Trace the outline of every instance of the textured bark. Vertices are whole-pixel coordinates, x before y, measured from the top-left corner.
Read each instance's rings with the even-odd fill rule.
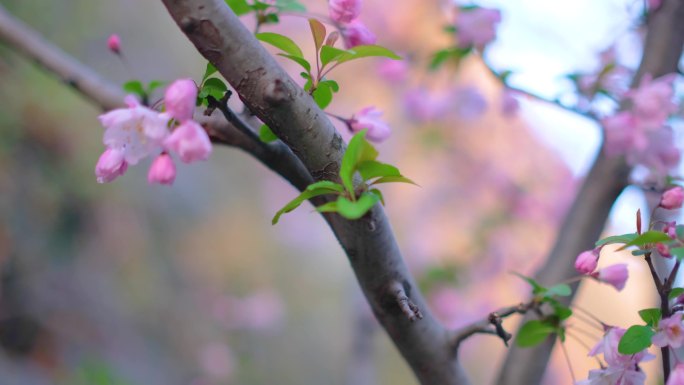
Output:
[[[316,180],[326,179],[335,180],[345,148],[343,141],[325,114],[317,107],[312,98],[296,84],[244,26],[222,0],[163,0],[170,14],[202,55],[215,65],[219,71],[235,90],[248,108],[265,123],[291,148]],[[406,267],[383,209],[378,205],[367,215],[358,221],[348,221],[334,214],[325,217],[346,253],[357,278],[374,313],[422,384],[439,385],[464,384],[468,382],[451,346],[446,329],[432,316]],[[411,321],[406,313],[406,297],[424,314],[421,320]]]
[[[535,278],[542,282],[561,282],[575,275],[574,259],[582,251],[592,248],[594,243],[600,236],[613,203],[626,185],[629,169],[619,158],[608,159],[602,151],[596,159],[563,223],[553,248],[545,264],[537,273]],[[657,77],[667,73],[676,72],[684,43],[684,0],[665,0],[661,8],[650,16],[643,58],[634,81],[635,85],[647,73]],[[496,383],[502,385],[540,384],[554,345],[554,340],[550,339],[534,349],[510,348]],[[534,317],[528,315],[523,322]],[[572,296],[565,301],[572,301]]]

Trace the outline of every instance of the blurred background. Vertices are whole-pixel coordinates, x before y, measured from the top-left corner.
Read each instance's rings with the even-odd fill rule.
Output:
[[[71,385],[374,384],[416,384],[414,377],[370,314],[345,257],[328,228],[307,204],[271,227],[271,216],[297,192],[250,157],[233,148],[217,147],[208,162],[181,166],[173,188],[147,185],[145,164],[131,168],[125,177],[106,185],[97,184],[92,170],[103,149],[97,107],[0,43],[0,384],[5,385],[67,384]],[[510,271],[532,275],[549,250],[580,181],[598,152],[600,132],[595,122],[547,103],[516,94],[520,109],[511,114],[502,110],[503,90],[482,59],[497,71],[512,70],[510,84],[571,105],[582,105],[568,74],[599,71],[602,52],[615,44],[618,61],[628,69],[637,66],[641,48],[643,3],[631,0],[587,1],[502,0],[477,3],[503,11],[497,40],[488,47],[483,58],[472,55],[457,68],[449,66],[435,72],[426,71],[430,54],[454,42],[443,30],[453,19],[453,3],[419,0],[365,0],[362,19],[378,36],[378,42],[407,57],[405,67],[370,58],[343,66],[331,73],[342,87],[328,111],[346,117],[371,104],[383,110],[394,134],[379,147],[382,159],[394,164],[421,186],[389,185],[383,188],[390,217],[403,253],[438,317],[452,328],[482,317],[499,307],[525,300],[530,288]],[[129,0],[2,0],[2,5],[74,57],[118,84],[133,79],[170,81],[184,76],[200,81],[206,63],[173,23],[160,2]],[[620,259],[628,261],[632,278],[623,292],[590,282],[582,286],[579,304],[610,325],[626,326],[638,319],[635,310],[649,306],[647,269],[627,254],[605,256],[601,264]],[[466,342],[460,356],[476,384],[491,384],[506,349],[496,337],[476,336]],[[567,345],[578,380],[597,364],[585,356],[601,334],[579,320]],[[633,232],[634,210],[647,207],[639,189],[627,189],[616,206],[607,232]],[[292,36],[310,54],[313,46],[305,16],[287,15],[280,25],[263,28]],[[570,370],[558,351],[547,373],[546,384],[571,384]],[[110,33],[120,34],[127,66],[107,50],[106,41]],[[328,14],[325,0],[304,1],[311,13]],[[596,100],[597,111],[614,108],[609,101]],[[298,71],[289,62],[282,61],[295,77]],[[513,331],[517,318],[504,323]]]

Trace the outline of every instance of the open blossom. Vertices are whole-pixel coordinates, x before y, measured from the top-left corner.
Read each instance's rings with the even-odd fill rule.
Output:
[[[583,274],[588,275],[592,273],[596,270],[598,263],[599,253],[595,250],[588,250],[579,254],[576,259],[575,264],[575,268],[579,273]]]
[[[107,183],[112,181],[124,174],[127,169],[128,165],[124,159],[124,155],[122,151],[113,149],[107,149],[100,157],[96,165],[95,172],[98,183]]]
[[[641,81],[638,87],[627,92],[626,96],[632,101],[633,105],[631,109],[633,112],[653,126],[657,127],[663,124],[669,115],[677,111],[677,105],[673,100],[674,92],[673,83],[675,79],[675,75],[671,74],[663,76],[654,80],[650,74],[646,74]]]
[[[575,385],[645,385],[646,376],[644,372],[633,369],[614,367],[609,367],[607,368],[590,370],[588,379],[576,382]]]
[[[118,54],[120,53],[121,45],[120,37],[116,34],[111,34],[113,35],[110,35],[107,41],[107,45],[110,51],[114,52],[114,53]]]
[[[99,120],[106,129],[102,140],[106,147],[122,152],[125,160],[129,165],[134,165],[144,158],[158,153],[162,142],[169,133],[167,126],[168,117],[139,104],[134,97],[126,97],[128,108],[116,109],[99,116]]]
[[[454,97],[452,92],[441,92],[429,90],[423,87],[419,87],[407,91],[404,95],[404,107],[406,112],[409,117],[417,122],[425,122],[434,120],[443,117],[447,114],[454,103]]]
[[[376,43],[377,38],[360,20],[354,20],[343,27],[342,33],[346,49],[352,48],[359,45],[371,45]]]
[[[192,79],[179,79],[170,84],[165,93],[164,99],[164,103],[167,113],[177,120],[183,122],[192,118],[194,111],[198,92],[197,87]]]
[[[378,75],[385,80],[393,83],[405,81],[408,76],[409,69],[409,65],[406,60],[402,60],[384,59],[379,64],[377,68]]]
[[[615,287],[620,292],[625,286],[626,282],[628,278],[628,270],[626,264],[615,264],[599,270],[599,271],[592,274],[592,276],[601,282],[609,284]]]
[[[665,191],[661,197],[660,201],[659,206],[666,209],[677,209],[681,208],[684,201],[684,190],[681,186],[676,186]]]
[[[355,133],[365,129],[367,130],[366,136],[368,140],[379,143],[387,139],[391,133],[391,129],[385,122],[381,120],[382,112],[374,107],[366,107],[352,117],[350,124],[350,128]]]
[[[157,184],[170,185],[174,182],[176,175],[176,167],[171,157],[167,154],[164,153],[160,155],[153,161],[148,173],[148,182],[151,184]]]
[[[329,13],[332,20],[339,23],[348,23],[355,19],[360,15],[361,9],[361,0],[329,0]]]
[[[684,364],[677,364],[673,371],[670,374],[670,376],[666,385],[684,385]]]
[[[473,46],[477,48],[481,48],[496,38],[496,27],[501,20],[501,15],[499,10],[478,7],[473,9],[460,9],[456,18],[455,24],[459,47],[466,48]]]
[[[653,344],[659,347],[669,346],[672,348],[680,348],[684,343],[684,325],[682,322],[682,313],[676,313],[670,317],[660,320],[658,324],[658,331],[652,338]]]
[[[177,153],[183,162],[188,163],[200,160],[207,160],[212,150],[212,148],[210,140],[205,130],[196,122],[192,120],[189,120],[184,122],[179,126],[168,136],[164,142],[164,147]]]

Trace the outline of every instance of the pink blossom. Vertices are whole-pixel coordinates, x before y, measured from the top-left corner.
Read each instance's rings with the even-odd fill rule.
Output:
[[[177,153],[183,162],[188,163],[200,160],[207,160],[212,151],[212,148],[210,140],[205,130],[196,122],[192,120],[187,120],[179,126],[168,136],[164,142],[164,147]]]
[[[677,239],[676,226],[677,226],[676,221],[669,221],[671,222],[666,222],[662,232],[666,233],[670,238],[674,239]]]
[[[453,94],[428,90],[427,88],[418,87],[407,91],[404,96],[403,104],[408,116],[417,122],[423,122],[432,121],[446,115],[454,103]]]
[[[516,97],[516,92],[506,87],[503,91],[501,95],[501,111],[504,116],[508,117],[513,116],[518,112],[519,108],[519,102]]]
[[[496,26],[501,20],[501,15],[499,10],[478,7],[473,9],[460,9],[455,22],[458,44],[462,48],[467,48],[473,46],[477,48],[482,48],[487,44],[496,38]]]
[[[454,106],[456,114],[462,119],[467,120],[472,120],[478,118],[486,111],[487,105],[487,101],[481,93],[478,88],[474,86],[467,85],[457,87],[454,91]]]
[[[106,128],[102,142],[110,149],[114,149],[123,153],[124,158],[128,164],[135,165],[145,157],[159,153],[163,141],[169,133],[167,126],[168,121],[167,117],[139,104],[135,98],[128,96],[126,100],[128,108],[116,109],[99,116],[100,123]]]
[[[575,264],[575,268],[580,274],[588,275],[592,273],[596,270],[598,263],[599,254],[594,250],[588,250],[579,254],[576,259]]]
[[[110,35],[107,41],[107,45],[110,51],[111,51],[116,54],[120,54],[121,45],[121,41],[119,36],[117,34],[114,34]]]
[[[408,76],[409,66],[407,60],[401,60],[385,59],[380,62],[378,66],[377,71],[380,77],[389,82],[395,83],[398,82],[403,82]]]
[[[665,191],[662,196],[660,201],[659,206],[666,209],[677,209],[681,208],[684,201],[684,189],[679,186],[675,186]]]
[[[667,385],[684,385],[684,364],[677,364],[673,371],[670,374],[670,376],[666,384]]]
[[[200,365],[206,374],[217,379],[225,379],[231,377],[235,369],[236,361],[234,355],[229,347],[222,343],[214,342],[204,345],[199,353],[199,361]]]
[[[644,385],[646,378],[645,372],[633,369],[617,367],[609,367],[604,369],[600,369],[590,370],[588,379],[576,382],[575,385]]]
[[[676,313],[670,317],[660,320],[658,324],[658,331],[652,338],[653,344],[659,347],[669,346],[672,348],[680,348],[684,343],[684,324],[682,324],[682,313]]]
[[[162,153],[151,164],[148,174],[148,182],[151,184],[156,184],[170,185],[174,182],[176,175],[176,167],[171,157],[167,153]]]
[[[588,355],[593,357],[599,354],[603,354],[605,360],[609,367],[614,367],[633,368],[641,362],[650,360],[655,357],[645,349],[638,353],[631,355],[624,355],[619,353],[618,348],[619,342],[626,330],[622,328],[610,327],[604,336],[604,338],[598,342],[596,346],[590,351]]]
[[[360,15],[361,9],[361,0],[329,0],[329,13],[332,20],[339,23],[348,23],[355,19]]]
[[[368,140],[379,143],[387,139],[391,133],[391,129],[385,122],[380,119],[382,112],[376,108],[371,106],[363,109],[352,117],[350,121],[350,128],[355,133],[365,129],[367,130],[366,136]]]
[[[166,108],[166,112],[178,121],[183,122],[192,118],[195,107],[198,90],[196,85],[192,79],[179,79],[170,84],[165,93],[164,102]]]
[[[359,45],[371,45],[376,43],[377,38],[362,22],[358,20],[354,20],[348,24],[343,27],[342,33],[346,49],[352,48]]]
[[[104,152],[100,157],[96,165],[95,172],[98,183],[107,183],[114,180],[126,172],[128,165],[124,159],[124,155],[122,151],[108,148]]]
[[[656,128],[664,124],[669,115],[677,111],[677,104],[672,101],[674,94],[673,83],[675,79],[675,74],[666,75],[654,80],[650,74],[646,74],[642,79],[638,87],[627,92],[625,96],[631,100],[633,104],[631,110],[644,121],[646,125]]]
[[[605,118],[601,122],[605,131],[605,149],[607,154],[611,156],[623,154],[634,149],[644,149],[648,146],[646,134],[641,130],[639,120],[630,112],[624,111]]]
[[[672,256],[670,252],[670,248],[666,245],[662,243],[657,243],[655,248],[660,256],[667,258],[671,258]]]
[[[592,276],[601,282],[609,284],[615,287],[620,292],[625,286],[626,282],[628,278],[628,270],[626,264],[615,264],[599,270],[599,271],[592,274]]]
[[[674,134],[672,128],[668,126],[664,126],[658,129],[650,131],[646,135],[646,147],[641,150],[634,150],[627,153],[626,158],[627,162],[632,165],[640,164],[646,167],[656,174],[662,177],[668,174],[669,170],[678,165],[680,158],[680,151],[675,145]]]

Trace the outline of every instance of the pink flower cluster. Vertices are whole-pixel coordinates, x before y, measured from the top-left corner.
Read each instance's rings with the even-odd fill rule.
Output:
[[[633,355],[623,355],[618,352],[618,345],[620,340],[626,331],[626,329],[610,327],[603,339],[589,352],[589,356],[595,356],[602,353],[607,366],[604,368],[590,371],[588,379],[577,382],[576,385],[596,385],[609,384],[632,385],[643,385],[647,377],[639,367],[640,362],[656,358],[645,350]]]
[[[169,153],[176,153],[184,163],[190,163],[200,160],[206,160],[212,151],[211,143],[206,132],[196,121],[192,120],[197,94],[197,87],[191,79],[182,79],[174,82],[167,88],[164,99],[166,111],[161,113],[141,105],[133,96],[126,96],[127,108],[118,109],[105,113],[99,117],[101,124],[106,128],[103,139],[106,149],[98,161],[95,170],[98,183],[111,182],[125,173],[129,165],[134,165],[147,156],[155,156],[148,173],[148,183],[172,184],[176,176],[176,167]],[[168,127],[175,127],[172,132]]]
[[[610,155],[625,155],[628,163],[632,165],[642,165],[649,168],[658,175],[665,175],[669,169],[677,165],[680,158],[679,150],[674,146],[673,129],[668,126],[666,121],[671,114],[677,111],[677,104],[672,101],[674,95],[673,84],[675,75],[671,74],[654,80],[649,75],[645,75],[638,88],[628,91],[625,95],[631,104],[629,109],[606,118],[602,121],[605,131],[605,152]]]
[[[335,22],[340,24],[341,29],[346,48],[352,48],[359,45],[368,45],[375,44],[377,37],[357,18],[360,16],[362,0],[329,0],[329,12],[331,19]]]
[[[501,15],[500,10],[477,7],[461,7],[457,15],[455,22],[456,31],[459,47],[464,49],[472,47],[481,49],[496,38],[496,27],[501,21]]]
[[[461,85],[446,91],[434,91],[423,87],[419,87],[408,90],[404,96],[404,106],[408,117],[415,121],[420,123],[432,121],[442,118],[449,117],[453,117],[452,112],[458,119],[469,120],[473,120],[480,117],[487,110],[487,101],[478,88],[472,85]],[[506,110],[501,111],[505,113],[513,113],[517,107],[506,105]]]
[[[677,313],[667,318],[665,318],[659,321],[657,332],[652,338],[652,343],[659,347],[669,346],[675,349],[684,345],[684,325],[682,322],[682,313]]]
[[[575,261],[575,268],[580,273],[591,277],[599,281],[613,286],[616,290],[621,291],[625,287],[628,276],[627,264],[615,264],[604,268],[597,271],[599,257],[601,248],[596,248],[596,249],[584,251],[578,255]]]

